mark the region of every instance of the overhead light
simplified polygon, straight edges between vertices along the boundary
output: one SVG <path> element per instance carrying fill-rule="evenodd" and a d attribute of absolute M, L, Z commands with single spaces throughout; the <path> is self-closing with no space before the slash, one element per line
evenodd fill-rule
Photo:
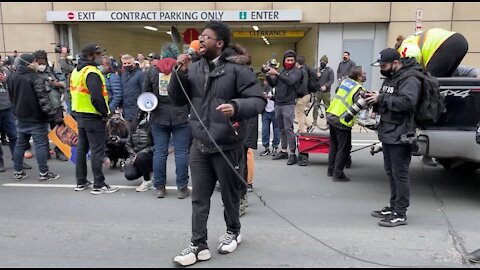
<path fill-rule="evenodd" d="M 261 38 L 265 40 L 267 38 L 265 36 L 261 36 Z"/>
<path fill-rule="evenodd" d="M 255 25 L 251 27 L 256 31 L 260 30 L 259 29 L 259 27 Z"/>
<path fill-rule="evenodd" d="M 156 27 L 150 26 L 144 26 L 145 29 L 153 31 L 157 31 L 158 29 Z"/>
<path fill-rule="evenodd" d="M 170 32 L 172 31 L 170 31 L 165 32 L 169 35 L 173 34 Z"/>

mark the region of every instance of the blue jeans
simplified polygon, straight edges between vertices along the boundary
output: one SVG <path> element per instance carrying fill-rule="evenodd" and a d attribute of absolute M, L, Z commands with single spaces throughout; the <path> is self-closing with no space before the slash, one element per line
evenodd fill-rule
<path fill-rule="evenodd" d="M 280 131 L 277 125 L 275 117 L 275 111 L 269 112 L 264 111 L 262 114 L 262 145 L 267 148 L 269 147 L 270 143 L 270 124 L 274 125 L 273 126 L 273 138 L 272 145 L 274 148 L 278 147 L 278 146 L 280 142 Z"/>
<path fill-rule="evenodd" d="M 186 123 L 178 125 L 162 125 L 153 123 L 151 126 L 154 143 L 154 153 L 153 164 L 154 180 L 153 182 L 156 189 L 166 185 L 166 164 L 168 153 L 168 148 L 171 135 L 173 139 L 173 144 L 175 151 L 176 177 L 176 184 L 179 189 L 187 186 L 189 177 L 188 172 L 189 146 L 190 145 L 191 129 L 189 123 Z"/>
<path fill-rule="evenodd" d="M 8 138 L 10 143 L 9 144 L 10 149 L 13 159 L 15 146 L 17 139 L 17 132 L 16 127 L 15 120 L 12 108 L 8 108 L 10 109 L 1 110 L 0 113 L 0 129 L 4 130 Z M 3 152 L 0 146 L 0 159 L 3 159 Z"/>
<path fill-rule="evenodd" d="M 29 122 L 17 121 L 17 138 L 16 145 L 14 151 L 14 167 L 15 171 L 22 171 L 23 167 L 24 152 L 29 148 L 29 143 L 30 137 L 33 137 L 37 162 L 41 173 L 45 173 L 49 171 L 49 168 L 47 164 L 47 157 L 49 150 L 49 141 L 48 137 L 49 129 L 49 123 L 43 123 Z"/>

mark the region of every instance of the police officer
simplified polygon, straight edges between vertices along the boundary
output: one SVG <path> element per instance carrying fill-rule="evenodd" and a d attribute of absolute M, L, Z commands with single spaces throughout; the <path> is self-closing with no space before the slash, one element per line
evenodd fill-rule
<path fill-rule="evenodd" d="M 380 65 L 382 75 L 386 77 L 382 86 L 380 93 L 375 92 L 367 93 L 367 102 L 374 104 L 374 111 L 378 112 L 381 116 L 378 128 L 378 135 L 383 147 L 384 161 L 384 167 L 390 180 L 391 195 L 390 198 L 390 206 L 385 207 L 381 210 L 371 212 L 373 217 L 383 218 L 379 223 L 380 226 L 391 227 L 407 224 L 407 209 L 409 205 L 410 197 L 410 181 L 408 173 L 411 160 L 411 155 L 412 145 L 403 139 L 407 134 L 411 134 L 415 131 L 413 111 L 417 103 L 421 89 L 421 82 L 417 77 L 412 75 L 415 71 L 421 72 L 422 68 L 413 57 L 401 58 L 397 50 L 388 48 L 380 52 L 380 59 L 375 63 Z"/>
<path fill-rule="evenodd" d="M 366 78 L 365 73 L 361 66 L 355 66 L 348 78 L 343 80 L 339 86 L 338 90 L 327 111 L 327 121 L 330 127 L 330 142 L 328 166 L 328 176 L 333 176 L 333 181 L 345 182 L 351 180 L 347 177 L 346 177 L 343 171 L 348 160 L 351 146 L 351 129 L 355 122 L 355 118 L 347 112 L 358 99 L 361 98 L 361 92 L 365 90 L 360 83 L 365 82 Z"/>
<path fill-rule="evenodd" d="M 81 191 L 91 186 L 91 184 L 86 178 L 87 172 L 86 155 L 89 149 L 92 155 L 91 163 L 94 179 L 93 190 L 90 192 L 95 195 L 106 193 L 112 193 L 119 190 L 110 186 L 105 183 L 105 178 L 102 171 L 103 160 L 105 156 L 106 128 L 106 120 L 110 113 L 108 102 L 108 94 L 105 79 L 100 70 L 96 67 L 102 65 L 102 50 L 97 44 L 89 43 L 82 48 L 82 54 L 77 67 L 72 71 L 70 82 L 70 87 L 72 102 L 72 113 L 75 117 L 78 123 L 79 142 L 77 148 L 76 171 L 77 186 L 74 191 Z"/>

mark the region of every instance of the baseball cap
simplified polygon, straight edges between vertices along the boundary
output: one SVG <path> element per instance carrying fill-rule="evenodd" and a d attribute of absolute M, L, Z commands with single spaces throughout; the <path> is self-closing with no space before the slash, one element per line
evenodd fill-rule
<path fill-rule="evenodd" d="M 148 59 L 149 58 L 152 60 L 156 60 L 161 59 L 160 54 L 156 53 L 151 53 L 148 55 Z"/>
<path fill-rule="evenodd" d="M 97 44 L 93 43 L 87 43 L 87 44 L 83 46 L 81 52 L 82 50 L 82 55 L 84 55 L 84 56 L 92 54 L 97 53 L 105 52 L 106 50 L 100 48 Z"/>
<path fill-rule="evenodd" d="M 379 66 L 380 64 L 387 63 L 391 63 L 396 60 L 400 60 L 400 55 L 397 50 L 396 50 L 392 48 L 386 48 L 380 52 L 380 58 L 375 62 L 370 65 L 375 66 Z"/>

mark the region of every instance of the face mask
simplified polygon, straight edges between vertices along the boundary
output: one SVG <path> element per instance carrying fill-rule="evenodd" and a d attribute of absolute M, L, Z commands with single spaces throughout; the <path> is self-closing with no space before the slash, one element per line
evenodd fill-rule
<path fill-rule="evenodd" d="M 44 72 L 45 71 L 47 66 L 45 65 L 38 65 L 38 71 L 40 72 Z"/>
<path fill-rule="evenodd" d="M 343 57 L 343 60 L 346 61 L 347 59 L 347 57 Z"/>
<path fill-rule="evenodd" d="M 98 57 L 94 59 L 95 64 L 98 66 L 102 65 L 103 63 L 103 58 L 102 57 Z"/>
<path fill-rule="evenodd" d="M 362 81 L 360 82 L 365 82 L 367 79 L 366 75 L 364 76 L 362 76 Z"/>
<path fill-rule="evenodd" d="M 284 62 L 284 65 L 286 69 L 292 69 L 295 65 L 295 63 L 290 63 Z"/>
<path fill-rule="evenodd" d="M 132 66 L 124 66 L 124 70 L 127 72 L 131 72 L 132 71 L 134 67 Z"/>
<path fill-rule="evenodd" d="M 326 67 L 326 63 L 320 63 L 321 69 L 324 69 Z"/>
<path fill-rule="evenodd" d="M 101 64 L 100 66 L 97 66 L 97 67 L 100 71 L 102 74 L 104 72 L 104 68 Z"/>
<path fill-rule="evenodd" d="M 395 68 L 394 70 L 393 64 L 392 67 L 390 69 L 383 71 L 385 70 L 380 70 L 380 73 L 384 76 L 388 78 L 392 78 L 395 72 Z"/>

